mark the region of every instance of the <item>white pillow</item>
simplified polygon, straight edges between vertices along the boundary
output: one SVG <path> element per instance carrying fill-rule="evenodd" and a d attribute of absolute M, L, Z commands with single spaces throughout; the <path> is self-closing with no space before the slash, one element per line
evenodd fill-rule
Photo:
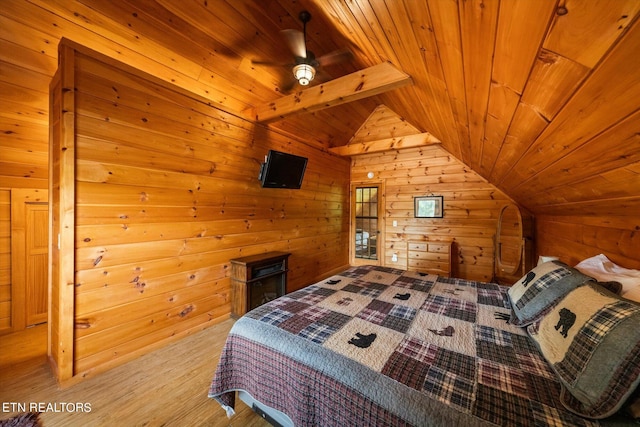
<path fill-rule="evenodd" d="M 620 266 L 610 261 L 604 254 L 600 254 L 593 257 L 583 260 L 574 267 L 584 274 L 594 278 L 599 281 L 605 282 L 610 281 L 616 281 L 622 284 L 621 296 L 625 298 L 640 302 L 640 270 L 628 269 Z"/>

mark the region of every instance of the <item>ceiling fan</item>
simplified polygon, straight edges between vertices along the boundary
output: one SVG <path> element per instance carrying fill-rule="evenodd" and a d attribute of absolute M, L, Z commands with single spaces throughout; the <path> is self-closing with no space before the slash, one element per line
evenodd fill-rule
<path fill-rule="evenodd" d="M 325 74 L 323 80 L 327 80 L 331 79 L 320 68 L 330 65 L 352 60 L 353 56 L 352 52 L 346 48 L 340 49 L 334 51 L 316 58 L 313 52 L 307 50 L 306 45 L 306 25 L 311 19 L 311 14 L 305 10 L 299 13 L 299 18 L 303 25 L 303 31 L 290 29 L 280 31 L 294 56 L 294 62 L 285 64 L 266 61 L 252 61 L 253 64 L 257 64 L 271 66 L 284 66 L 291 69 L 291 74 L 295 80 L 291 79 L 283 86 L 282 91 L 286 93 L 297 83 L 303 86 L 307 86 L 316 76 L 316 74 Z"/>

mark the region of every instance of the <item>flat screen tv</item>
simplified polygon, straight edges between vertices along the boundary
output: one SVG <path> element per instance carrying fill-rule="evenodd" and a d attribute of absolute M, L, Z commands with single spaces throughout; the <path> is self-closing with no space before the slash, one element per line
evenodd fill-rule
<path fill-rule="evenodd" d="M 301 186 L 308 159 L 304 157 L 272 150 L 267 153 L 265 162 L 261 167 L 259 178 L 263 188 L 276 188 L 299 189 Z"/>

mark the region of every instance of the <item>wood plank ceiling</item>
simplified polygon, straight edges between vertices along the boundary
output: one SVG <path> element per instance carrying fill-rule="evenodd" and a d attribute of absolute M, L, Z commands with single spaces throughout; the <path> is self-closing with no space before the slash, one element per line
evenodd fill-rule
<path fill-rule="evenodd" d="M 114 38 L 119 44 L 146 50 L 154 74 L 201 94 L 224 108 L 239 115 L 280 99 L 290 79 L 290 69 L 253 64 L 257 61 L 291 62 L 292 55 L 279 32 L 284 29 L 303 29 L 298 17 L 300 10 L 309 10 L 313 17 L 307 27 L 307 47 L 318 56 L 345 47 L 353 51 L 354 61 L 325 67 L 322 71 L 334 78 L 385 62 L 410 75 L 414 83 L 382 94 L 324 109 L 295 114 L 269 124 L 283 132 L 300 135 L 323 150 L 345 145 L 378 105 L 386 105 L 423 133 L 431 134 L 452 154 L 534 213 L 581 215 L 627 215 L 640 210 L 640 0 L 259 0 L 125 0 L 114 2 L 83 0 L 77 2 L 30 0 L 71 18 L 91 31 Z M 126 61 L 126 50 L 112 55 Z"/>

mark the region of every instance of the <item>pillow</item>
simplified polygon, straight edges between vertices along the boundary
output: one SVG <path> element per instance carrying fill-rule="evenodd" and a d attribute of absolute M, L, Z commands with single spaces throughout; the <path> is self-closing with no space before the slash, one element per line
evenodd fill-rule
<path fill-rule="evenodd" d="M 640 304 L 626 300 L 599 287 L 592 281 L 586 285 L 574 289 L 564 298 L 538 323 L 531 325 L 526 329 L 559 378 L 562 388 L 560 402 L 569 410 L 587 418 L 604 418 L 616 412 L 632 394 L 640 381 Z"/>
<path fill-rule="evenodd" d="M 623 287 L 621 295 L 625 298 L 640 302 L 640 270 L 627 269 L 616 264 L 611 261 L 602 253 L 593 257 L 583 260 L 574 267 L 579 271 L 600 281 L 616 281 L 622 284 Z"/>
<path fill-rule="evenodd" d="M 635 419 L 640 419 L 640 395 L 638 389 L 636 389 L 635 393 L 628 399 L 623 408 L 625 413 L 631 417 Z"/>
<path fill-rule="evenodd" d="M 512 312 L 510 323 L 517 326 L 526 326 L 538 320 L 563 297 L 571 290 L 586 283 L 591 278 L 568 266 L 560 261 L 555 260 L 540 264 L 531 270 L 517 282 L 509 288 L 508 293 L 511 302 Z"/>
<path fill-rule="evenodd" d="M 617 295 L 621 295 L 622 288 L 622 284 L 618 282 L 614 281 L 611 281 L 607 282 L 597 282 L 597 286 L 598 285 Z"/>
<path fill-rule="evenodd" d="M 636 286 L 636 287 L 632 289 L 625 292 L 623 286 L 623 292 L 622 290 L 621 296 L 625 298 L 636 302 L 640 302 L 640 286 Z"/>

